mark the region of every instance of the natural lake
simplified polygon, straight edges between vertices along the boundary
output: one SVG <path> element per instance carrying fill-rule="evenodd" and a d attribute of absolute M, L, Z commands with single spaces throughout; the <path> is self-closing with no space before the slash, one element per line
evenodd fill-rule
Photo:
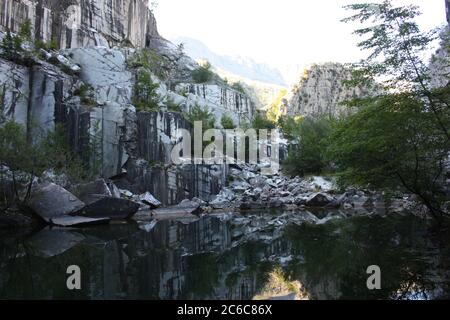
<path fill-rule="evenodd" d="M 244 239 L 241 235 L 249 232 L 250 225 L 239 231 L 239 223 L 219 215 L 204 217 L 195 221 L 132 222 L 77 229 L 44 229 L 20 235 L 0 233 L 0 299 L 30 298 L 95 299 L 251 299 L 269 287 L 270 275 L 276 271 L 282 282 L 299 284 L 310 299 L 437 299 L 450 297 L 450 234 L 443 232 L 437 233 L 421 220 L 413 217 L 359 217 L 333 220 L 321 225 L 291 223 L 280 229 L 278 236 L 266 236 L 262 233 Z M 81 290 L 69 291 L 66 286 L 66 268 L 71 265 L 78 265 L 81 270 Z M 366 268 L 371 265 L 378 265 L 381 269 L 381 290 L 368 291 Z"/>

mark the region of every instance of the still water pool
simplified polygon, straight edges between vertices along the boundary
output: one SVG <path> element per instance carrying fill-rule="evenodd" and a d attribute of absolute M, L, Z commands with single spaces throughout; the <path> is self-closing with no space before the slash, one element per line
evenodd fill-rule
<path fill-rule="evenodd" d="M 219 217 L 208 216 L 192 222 L 161 221 L 144 227 L 135 222 L 78 229 L 47 229 L 21 234 L 0 234 L 0 299 L 52 298 L 69 299 L 251 299 L 255 297 L 284 296 L 286 290 L 294 292 L 300 287 L 303 296 L 312 299 L 437 299 L 450 297 L 450 235 L 445 232 L 437 232 L 427 227 L 423 220 L 410 217 L 361 217 L 331 221 L 322 225 L 287 225 L 277 238 L 251 237 L 245 241 L 237 241 L 233 238 L 235 225 Z M 70 264 L 81 267 L 81 290 L 71 291 L 66 288 L 67 268 Z M 381 269 L 381 290 L 368 291 L 366 284 L 368 276 L 366 270 L 369 265 L 378 265 Z"/>

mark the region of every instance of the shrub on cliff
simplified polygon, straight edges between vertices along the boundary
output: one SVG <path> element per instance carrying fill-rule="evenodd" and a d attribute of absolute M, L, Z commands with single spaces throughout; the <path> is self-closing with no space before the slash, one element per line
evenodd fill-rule
<path fill-rule="evenodd" d="M 155 111 L 159 109 L 159 105 L 160 99 L 157 90 L 159 88 L 159 84 L 154 82 L 151 76 L 150 72 L 143 69 L 140 69 L 137 75 L 132 101 L 133 105 L 135 106 L 138 111 Z"/>
<path fill-rule="evenodd" d="M 71 182 L 79 182 L 89 178 L 79 158 L 70 148 L 65 128 L 62 126 L 57 126 L 54 132 L 47 133 L 41 137 L 34 137 L 34 142 L 29 138 L 22 126 L 14 122 L 10 121 L 5 123 L 0 126 L 0 165 L 8 167 L 11 171 L 14 197 L 13 202 L 20 202 L 25 201 L 29 198 L 31 191 L 31 186 L 34 178 L 42 175 L 44 171 L 51 169 L 58 174 L 64 174 L 69 178 Z M 7 179 L 1 175 L 0 179 Z M 21 194 L 21 190 L 26 191 Z"/>
<path fill-rule="evenodd" d="M 202 83 L 206 83 L 212 80 L 214 76 L 214 72 L 211 70 L 212 66 L 209 62 L 205 62 L 203 65 L 201 65 L 196 69 L 192 71 L 192 77 L 195 82 L 200 84 Z"/>
<path fill-rule="evenodd" d="M 8 60 L 21 65 L 29 66 L 33 64 L 32 53 L 31 51 L 25 50 L 23 46 L 24 42 L 28 42 L 31 41 L 31 21 L 27 19 L 20 27 L 18 34 L 12 34 L 8 28 L 6 33 L 0 45 L 0 55 L 3 59 Z"/>
<path fill-rule="evenodd" d="M 231 88 L 243 94 L 246 94 L 246 92 L 242 83 L 238 81 L 238 82 L 233 83 L 231 86 Z"/>
<path fill-rule="evenodd" d="M 42 49 L 46 51 L 54 51 L 58 50 L 58 43 L 53 39 L 49 41 L 46 42 L 39 39 L 36 39 L 34 42 L 35 49 L 40 50 L 38 49 Z"/>
<path fill-rule="evenodd" d="M 203 131 L 214 128 L 216 120 L 214 114 L 206 107 L 202 108 L 201 106 L 197 105 L 196 105 L 190 109 L 185 115 L 186 119 L 193 124 L 197 121 L 201 121 L 203 126 Z"/>
<path fill-rule="evenodd" d="M 228 115 L 224 114 L 221 119 L 221 124 L 224 129 L 235 129 L 236 127 L 232 118 Z"/>
<path fill-rule="evenodd" d="M 154 51 L 147 49 L 141 49 L 135 53 L 133 57 L 128 61 L 128 65 L 132 68 L 143 68 L 152 73 L 160 79 L 164 81 L 170 76 L 168 70 L 170 66 L 170 62 L 165 58 Z"/>

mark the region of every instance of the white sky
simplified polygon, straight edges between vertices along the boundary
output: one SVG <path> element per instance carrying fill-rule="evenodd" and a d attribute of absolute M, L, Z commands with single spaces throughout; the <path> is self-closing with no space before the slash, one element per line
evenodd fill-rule
<path fill-rule="evenodd" d="M 248 56 L 260 62 L 264 62 L 281 68 L 287 65 L 303 65 L 311 63 L 328 61 L 347 62 L 357 61 L 364 56 L 356 46 L 357 37 L 351 34 L 359 25 L 345 24 L 339 21 L 352 13 L 341 8 L 344 4 L 364 2 L 381 2 L 377 0 L 230 0 L 157 0 L 158 5 L 155 11 L 160 33 L 163 37 L 187 36 L 202 41 L 214 51 L 221 54 L 226 54 Z M 395 0 L 395 3 L 419 5 L 423 13 L 419 22 L 427 29 L 445 23 L 445 0 Z"/>

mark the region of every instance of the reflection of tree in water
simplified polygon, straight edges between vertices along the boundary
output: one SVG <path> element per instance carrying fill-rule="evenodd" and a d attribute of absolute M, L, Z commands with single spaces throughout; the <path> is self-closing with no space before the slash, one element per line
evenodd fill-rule
<path fill-rule="evenodd" d="M 218 219 L 204 218 L 190 225 L 167 222 L 157 224 L 150 233 L 140 230 L 137 225 L 130 224 L 71 230 L 53 230 L 49 232 L 39 232 L 30 236 L 8 236 L 0 240 L 0 298 L 52 298 L 71 299 L 75 298 L 190 299 L 250 299 L 259 293 L 270 293 L 274 287 L 279 295 L 284 295 L 284 291 L 298 291 L 295 287 L 302 288 L 312 298 L 403 298 L 435 298 L 433 282 L 439 289 L 446 278 L 441 276 L 440 270 L 448 271 L 450 259 L 449 233 L 432 240 L 422 220 L 390 217 L 386 219 L 376 218 L 360 218 L 335 221 L 321 226 L 307 225 L 286 227 L 285 236 L 268 242 L 254 240 L 232 245 L 230 238 L 229 224 L 221 223 Z M 66 287 L 66 267 L 73 264 L 80 265 L 82 272 L 82 291 L 69 291 Z M 380 265 L 382 273 L 382 291 L 369 291 L 366 286 L 366 268 L 372 264 Z M 442 292 L 449 293 L 449 287 L 443 287 Z"/>
<path fill-rule="evenodd" d="M 189 295 L 185 298 L 191 298 L 202 299 L 210 297 L 214 297 L 214 290 L 218 283 L 219 277 L 218 267 L 216 261 L 216 255 L 212 253 L 191 256 L 186 259 L 186 268 L 187 270 L 185 288 L 189 290 Z"/>
<path fill-rule="evenodd" d="M 357 218 L 350 221 L 337 221 L 325 225 L 292 227 L 287 230 L 286 234 L 288 239 L 292 242 L 293 254 L 302 257 L 303 263 L 290 263 L 288 269 L 293 278 L 299 279 L 302 284 L 308 289 L 313 298 L 370 299 L 411 298 L 428 298 L 422 293 L 434 289 L 432 283 L 426 276 L 428 271 L 431 267 L 425 254 L 427 249 L 426 228 L 423 221 L 409 217 L 405 219 L 395 219 L 369 218 Z M 381 290 L 367 290 L 366 283 L 368 276 L 365 271 L 369 265 L 378 265 L 381 269 Z"/>

